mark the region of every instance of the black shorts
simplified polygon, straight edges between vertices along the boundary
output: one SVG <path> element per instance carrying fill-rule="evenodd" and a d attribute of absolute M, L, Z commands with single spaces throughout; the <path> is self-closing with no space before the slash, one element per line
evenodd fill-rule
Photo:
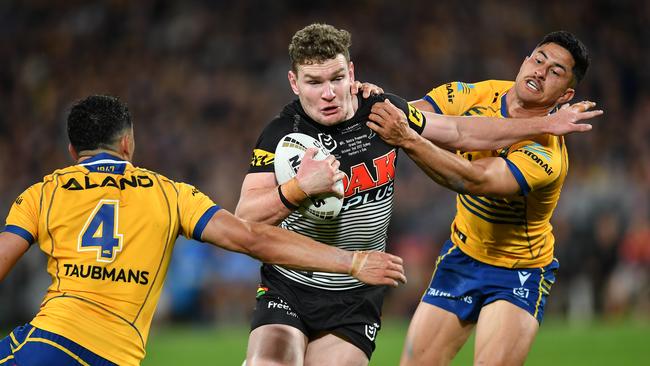
<path fill-rule="evenodd" d="M 269 265 L 263 265 L 261 271 L 261 284 L 258 290 L 257 302 L 252 321 L 251 330 L 266 324 L 282 324 L 291 326 L 300 330 L 311 340 L 325 332 L 339 336 L 360 349 L 370 358 L 375 348 L 375 340 L 381 325 L 381 310 L 387 286 L 365 286 L 349 290 L 343 290 L 339 291 L 318 289 L 297 283 L 281 275 Z"/>

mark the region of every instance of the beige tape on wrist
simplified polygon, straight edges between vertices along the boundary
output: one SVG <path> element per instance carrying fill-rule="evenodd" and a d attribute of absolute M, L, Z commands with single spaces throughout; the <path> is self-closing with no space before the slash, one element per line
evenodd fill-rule
<path fill-rule="evenodd" d="M 281 192 L 286 199 L 291 203 L 298 206 L 309 196 L 299 187 L 297 179 L 295 177 L 281 185 Z"/>
<path fill-rule="evenodd" d="M 355 251 L 353 256 L 351 268 L 349 274 L 354 277 L 356 277 L 363 267 L 364 267 L 369 255 L 369 251 Z"/>

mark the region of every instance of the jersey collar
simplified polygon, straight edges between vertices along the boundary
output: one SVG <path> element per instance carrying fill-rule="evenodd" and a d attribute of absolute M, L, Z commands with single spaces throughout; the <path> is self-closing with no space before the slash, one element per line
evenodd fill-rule
<path fill-rule="evenodd" d="M 118 174 L 124 174 L 127 165 L 131 164 L 131 163 L 121 158 L 111 154 L 107 153 L 100 153 L 89 158 L 78 164 L 79 165 L 84 167 L 91 172 L 96 172 Z"/>

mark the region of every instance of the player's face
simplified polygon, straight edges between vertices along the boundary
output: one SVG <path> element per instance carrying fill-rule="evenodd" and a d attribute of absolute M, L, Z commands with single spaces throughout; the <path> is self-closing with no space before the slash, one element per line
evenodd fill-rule
<path fill-rule="evenodd" d="M 530 56 L 528 56 L 522 64 L 516 79 L 515 88 L 517 96 L 522 103 L 537 106 L 552 106 L 559 104 L 565 103 L 572 99 L 575 92 L 571 87 L 573 78 L 573 74 L 572 69 L 574 65 L 574 60 L 570 52 L 564 48 L 554 43 L 547 43 L 536 48 Z"/>
<path fill-rule="evenodd" d="M 297 95 L 304 110 L 313 120 L 323 125 L 334 125 L 351 118 L 354 114 L 351 91 L 350 90 L 351 84 L 354 80 L 353 63 L 347 61 L 343 55 L 339 54 L 336 58 L 330 59 L 322 63 L 304 64 L 298 65 L 296 73 L 289 71 L 289 79 L 293 92 Z"/>

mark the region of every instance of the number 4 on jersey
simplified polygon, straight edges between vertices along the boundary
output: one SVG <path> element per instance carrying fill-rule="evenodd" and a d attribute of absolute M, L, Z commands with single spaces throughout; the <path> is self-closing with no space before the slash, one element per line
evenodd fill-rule
<path fill-rule="evenodd" d="M 78 251 L 97 251 L 97 261 L 110 263 L 113 262 L 118 252 L 122 250 L 123 235 L 118 233 L 118 219 L 119 201 L 115 200 L 101 200 L 97 205 L 86 222 L 82 230 L 79 235 L 78 246 Z"/>

